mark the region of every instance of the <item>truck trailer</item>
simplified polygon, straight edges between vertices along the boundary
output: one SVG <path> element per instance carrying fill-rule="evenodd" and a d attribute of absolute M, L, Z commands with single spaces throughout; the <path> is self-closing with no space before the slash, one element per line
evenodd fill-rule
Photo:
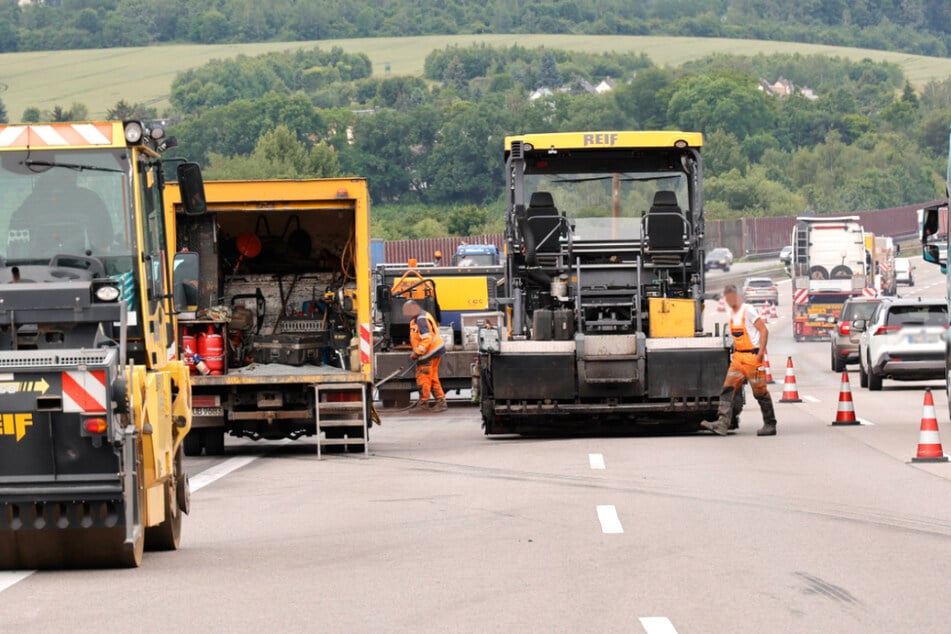
<path fill-rule="evenodd" d="M 177 550 L 185 514 L 189 509 L 188 479 L 183 466 L 182 447 L 192 421 L 188 369 L 179 357 L 173 298 L 185 297 L 183 271 L 198 264 L 194 253 L 172 259 L 175 227 L 165 225 L 163 210 L 164 173 L 158 152 L 174 144 L 161 128 L 132 121 L 0 125 L 0 221 L 8 236 L 0 248 L 0 564 L 0 569 L 79 567 L 135 567 L 141 564 L 144 549 Z M 177 167 L 187 213 L 198 219 L 204 211 L 199 166 L 185 163 Z"/>
<path fill-rule="evenodd" d="M 359 178 L 332 179 L 219 181 L 206 182 L 207 215 L 193 217 L 185 213 L 177 187 L 170 183 L 166 214 L 178 217 L 177 250 L 199 253 L 202 266 L 191 309 L 179 321 L 183 357 L 191 362 L 193 431 L 185 445 L 186 455 L 223 453 L 225 434 L 257 440 L 316 437 L 318 454 L 327 446 L 366 453 L 372 417 L 373 377 L 370 287 L 369 198 L 366 181 Z"/>
<path fill-rule="evenodd" d="M 795 341 L 828 339 L 839 317 L 843 305 L 848 298 L 856 296 L 876 296 L 872 266 L 872 254 L 866 250 L 865 234 L 857 216 L 839 217 L 807 216 L 798 218 L 792 233 L 793 256 L 792 267 L 793 333 Z"/>
<path fill-rule="evenodd" d="M 704 418 L 715 418 L 730 351 L 728 336 L 705 331 L 703 322 L 704 272 L 701 134 L 676 131 L 611 131 L 520 135 L 505 138 L 504 151 L 507 199 L 505 240 L 506 293 L 497 300 L 505 316 L 504 323 L 484 327 L 478 331 L 481 412 L 485 434 L 549 432 L 565 429 L 598 430 L 617 425 L 669 424 L 694 431 Z"/>

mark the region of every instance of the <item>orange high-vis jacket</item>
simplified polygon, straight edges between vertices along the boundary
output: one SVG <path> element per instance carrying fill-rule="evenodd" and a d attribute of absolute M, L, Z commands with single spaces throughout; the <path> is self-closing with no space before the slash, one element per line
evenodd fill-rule
<path fill-rule="evenodd" d="M 444 350 L 444 343 L 438 328 L 438 324 L 431 314 L 426 311 L 421 311 L 419 315 L 410 322 L 410 342 L 414 352 L 420 360 L 429 358 Z"/>

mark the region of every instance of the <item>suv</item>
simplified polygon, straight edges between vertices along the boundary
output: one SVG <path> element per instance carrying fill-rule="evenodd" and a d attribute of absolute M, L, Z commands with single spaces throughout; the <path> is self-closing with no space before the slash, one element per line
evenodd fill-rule
<path fill-rule="evenodd" d="M 713 268 L 719 268 L 726 272 L 729 271 L 733 261 L 733 253 L 727 248 L 715 248 L 706 254 L 705 261 L 705 270 L 708 271 Z"/>
<path fill-rule="evenodd" d="M 847 364 L 859 363 L 859 342 L 862 332 L 851 328 L 852 321 L 861 319 L 868 323 L 878 305 L 882 302 L 882 298 L 860 297 L 851 297 L 844 303 L 834 329 L 830 331 L 831 349 L 831 370 L 838 373 L 845 371 Z"/>
<path fill-rule="evenodd" d="M 851 322 L 852 329 L 864 331 L 860 338 L 860 381 L 862 386 L 874 391 L 882 389 L 883 378 L 902 380 L 928 380 L 945 378 L 946 338 L 948 319 L 948 308 L 946 299 L 919 299 L 900 299 L 881 302 L 870 320 L 857 319 Z"/>
<path fill-rule="evenodd" d="M 773 280 L 767 277 L 748 277 L 744 282 L 742 288 L 743 297 L 746 302 L 752 304 L 769 302 L 773 304 L 778 304 L 778 290 Z"/>

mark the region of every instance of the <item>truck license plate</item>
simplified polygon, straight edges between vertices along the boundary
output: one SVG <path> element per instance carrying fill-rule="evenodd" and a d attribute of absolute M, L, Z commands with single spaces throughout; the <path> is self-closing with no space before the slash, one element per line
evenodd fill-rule
<path fill-rule="evenodd" d="M 192 409 L 193 416 L 198 417 L 219 417 L 223 416 L 223 408 L 219 407 L 197 407 Z"/>

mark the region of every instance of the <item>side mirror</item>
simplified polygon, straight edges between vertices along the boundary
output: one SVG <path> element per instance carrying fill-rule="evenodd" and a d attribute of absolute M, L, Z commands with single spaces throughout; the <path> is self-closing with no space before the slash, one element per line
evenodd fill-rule
<path fill-rule="evenodd" d="M 201 215 L 207 212 L 207 208 L 200 166 L 196 163 L 186 162 L 177 165 L 176 171 L 181 194 L 182 204 L 187 215 Z"/>
<path fill-rule="evenodd" d="M 175 253 L 173 265 L 173 298 L 176 312 L 197 310 L 198 298 L 199 256 L 194 252 Z"/>
<path fill-rule="evenodd" d="M 851 322 L 851 329 L 855 331 L 861 332 L 866 330 L 867 326 L 867 321 L 864 319 L 858 319 Z"/>
<path fill-rule="evenodd" d="M 947 263 L 941 261 L 939 244 L 934 243 L 924 244 L 922 253 L 924 261 L 935 264 L 943 265 Z"/>

